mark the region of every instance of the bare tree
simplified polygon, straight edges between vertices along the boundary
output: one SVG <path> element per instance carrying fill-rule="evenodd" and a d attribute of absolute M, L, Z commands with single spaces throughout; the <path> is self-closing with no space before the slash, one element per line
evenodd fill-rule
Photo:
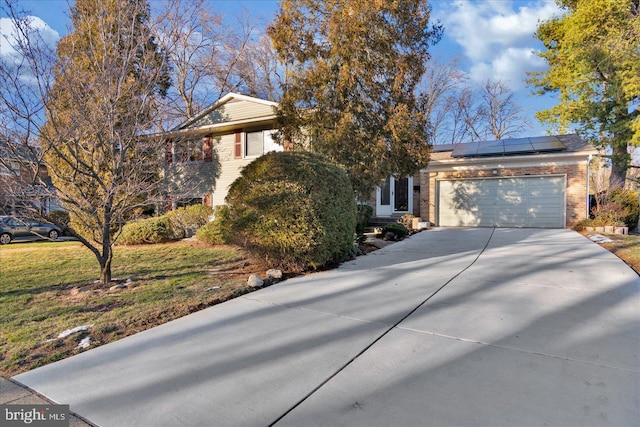
<path fill-rule="evenodd" d="M 165 92 L 168 82 L 166 57 L 156 44 L 148 25 L 148 3 L 144 0 L 77 0 L 71 10 L 73 31 L 59 42 L 56 55 L 54 48 L 44 40 L 33 20 L 11 0 L 4 0 L 3 9 L 17 28 L 14 36 L 8 41 L 15 55 L 0 58 L 0 104 L 4 122 L 11 124 L 5 131 L 6 144 L 22 167 L 46 168 L 51 179 L 40 173 L 33 174 L 33 181 L 23 184 L 25 195 L 36 189 L 58 199 L 71 216 L 71 232 L 93 253 L 100 264 L 101 282 L 110 282 L 113 247 L 123 224 L 137 208 L 151 203 L 160 193 L 162 178 L 155 167 L 164 149 L 164 141 L 142 136 L 158 127 L 155 120 L 159 97 Z"/>
<path fill-rule="evenodd" d="M 458 60 L 456 59 L 444 64 L 433 59 L 426 64 L 426 71 L 418 88 L 423 110 L 428 118 L 428 128 L 427 132 L 431 144 L 443 144 L 460 142 L 465 133 L 459 117 L 460 113 L 459 102 L 467 81 L 465 74 L 458 68 Z"/>
<path fill-rule="evenodd" d="M 237 73 L 243 87 L 248 95 L 254 96 L 272 101 L 279 101 L 281 94 L 281 88 L 284 82 L 285 75 L 284 70 L 284 65 L 279 61 L 278 56 L 269 37 L 263 34 L 255 41 L 253 41 L 247 45 L 244 55 L 238 57 Z"/>
<path fill-rule="evenodd" d="M 492 138 L 498 140 L 517 136 L 530 127 L 523 114 L 523 109 L 515 102 L 513 93 L 506 83 L 500 80 L 488 80 L 476 96 L 477 100 L 474 103 L 473 96 L 469 97 L 467 102 L 463 108 L 465 123 L 468 127 L 473 140 L 484 140 Z"/>
<path fill-rule="evenodd" d="M 258 29 L 262 20 L 253 18 L 249 12 L 242 12 L 233 26 L 226 24 L 222 16 L 212 11 L 209 3 L 204 0 L 164 0 L 157 8 L 154 20 L 154 30 L 160 44 L 168 54 L 172 66 L 171 75 L 173 86 L 163 104 L 162 113 L 165 120 L 164 127 L 168 128 L 193 116 L 229 91 L 238 91 L 271 99 L 277 94 L 277 84 L 274 80 L 277 70 L 277 56 Z"/>

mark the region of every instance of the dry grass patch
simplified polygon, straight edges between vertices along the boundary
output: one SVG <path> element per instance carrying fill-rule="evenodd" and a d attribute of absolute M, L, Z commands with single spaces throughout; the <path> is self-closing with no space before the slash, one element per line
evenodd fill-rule
<path fill-rule="evenodd" d="M 614 242 L 602 244 L 602 246 L 617 256 L 624 261 L 640 275 L 640 236 L 636 235 L 608 235 L 608 237 Z"/>

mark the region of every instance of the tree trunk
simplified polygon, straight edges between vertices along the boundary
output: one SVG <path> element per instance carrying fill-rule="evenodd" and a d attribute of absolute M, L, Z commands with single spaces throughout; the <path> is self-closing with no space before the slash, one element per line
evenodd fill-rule
<path fill-rule="evenodd" d="M 611 159 L 612 163 L 609 184 L 610 188 L 623 188 L 626 181 L 626 176 L 629 160 L 629 155 L 627 151 L 627 144 L 617 144 L 612 146 L 612 152 Z"/>
<path fill-rule="evenodd" d="M 104 265 L 101 265 L 101 275 L 100 280 L 103 285 L 108 285 L 111 281 L 112 276 L 111 275 L 111 260 L 109 259 L 110 260 L 106 261 Z"/>

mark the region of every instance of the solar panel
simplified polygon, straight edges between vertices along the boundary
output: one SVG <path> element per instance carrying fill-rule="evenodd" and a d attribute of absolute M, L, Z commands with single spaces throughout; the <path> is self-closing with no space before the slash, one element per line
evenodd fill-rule
<path fill-rule="evenodd" d="M 521 138 L 516 138 L 492 141 L 487 141 L 462 144 L 456 145 L 452 152 L 452 157 L 470 157 L 487 156 L 508 155 L 543 152 L 560 151 L 566 148 L 562 142 L 556 136 L 541 136 L 543 137 Z"/>
<path fill-rule="evenodd" d="M 565 148 L 561 141 L 557 140 L 543 141 L 533 141 L 532 143 L 534 148 L 538 151 L 551 151 L 562 150 Z"/>
<path fill-rule="evenodd" d="M 469 143 L 467 144 L 458 144 L 455 148 L 452 153 L 452 157 L 471 157 L 477 155 L 478 143 Z"/>
<path fill-rule="evenodd" d="M 505 154 L 521 153 L 530 152 L 534 152 L 535 150 L 531 143 L 527 143 L 525 144 L 515 144 L 505 145 Z"/>
<path fill-rule="evenodd" d="M 477 155 L 503 154 L 505 151 L 504 144 L 492 145 L 487 146 L 487 145 L 480 144 L 477 151 Z"/>

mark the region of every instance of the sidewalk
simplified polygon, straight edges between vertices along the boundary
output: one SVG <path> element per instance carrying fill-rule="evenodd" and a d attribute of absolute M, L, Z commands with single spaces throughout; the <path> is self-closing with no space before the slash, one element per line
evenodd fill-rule
<path fill-rule="evenodd" d="M 41 405 L 51 404 L 51 402 L 34 391 L 3 377 L 0 377 L 0 405 L 23 405 L 34 404 Z M 71 414 L 69 426 L 72 427 L 92 427 L 92 425 Z"/>

